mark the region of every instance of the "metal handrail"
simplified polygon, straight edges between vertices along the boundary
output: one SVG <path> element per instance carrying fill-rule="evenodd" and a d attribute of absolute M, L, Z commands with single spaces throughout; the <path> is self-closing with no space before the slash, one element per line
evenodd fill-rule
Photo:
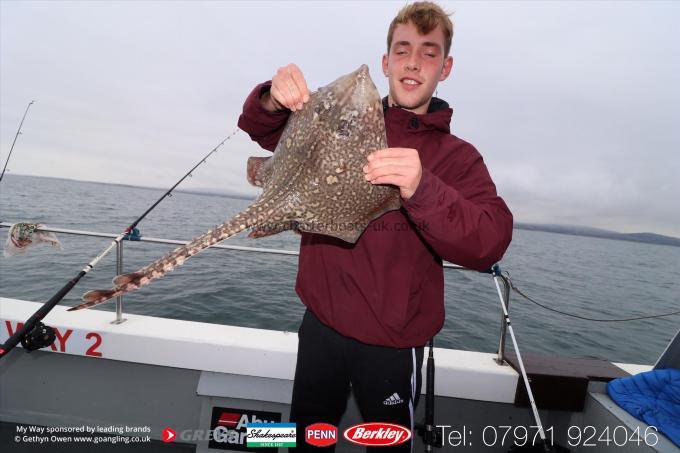
<path fill-rule="evenodd" d="M 299 255 L 299 251 L 294 251 L 282 249 L 264 248 L 218 244 L 210 247 L 212 249 L 225 249 L 251 252 L 290 255 Z M 118 234 L 96 232 L 83 230 L 77 230 L 47 227 L 43 227 L 35 231 L 41 231 L 59 233 L 92 237 L 111 238 L 116 238 Z M 138 239 L 134 239 L 133 242 L 142 242 L 157 243 L 175 245 L 186 245 L 191 241 L 176 240 L 148 237 L 143 236 Z M 479 272 L 472 269 L 466 268 L 462 266 L 447 262 L 443 262 L 443 267 L 452 269 Z M 10 228 L 14 223 L 0 222 L 0 227 L 5 228 Z"/>
<path fill-rule="evenodd" d="M 212 249 L 220 249 L 294 256 L 298 256 L 300 252 L 291 250 L 218 244 L 210 247 Z M 43 227 L 36 231 L 41 231 L 73 235 L 81 236 L 105 238 L 117 238 L 117 234 L 80 230 L 47 227 Z M 139 237 L 138 239 L 134 239 L 133 242 L 143 242 L 160 244 L 179 245 L 187 245 L 190 241 L 175 240 L 149 237 Z M 504 363 L 505 336 L 506 332 L 504 318 L 502 317 L 497 361 L 501 364 Z M 123 240 L 117 245 L 116 256 L 116 271 L 118 276 L 123 273 Z M 123 313 L 123 305 L 122 296 L 118 296 L 116 300 L 116 319 L 111 323 L 118 324 L 124 322 Z M 478 272 L 478 271 L 448 262 L 444 262 L 443 267 L 447 269 Z M 509 287 L 505 287 L 505 300 L 509 310 Z M 11 228 L 14 223 L 0 222 L 0 228 Z"/>
<path fill-rule="evenodd" d="M 293 255 L 298 255 L 300 252 L 280 249 L 274 249 L 251 247 L 218 244 L 210 247 L 211 248 L 236 250 L 254 252 Z M 92 237 L 111 238 L 117 238 L 117 234 L 95 232 L 91 231 L 66 229 L 47 227 L 43 227 L 35 231 L 41 231 L 59 233 Z M 191 241 L 174 240 L 149 237 L 143 237 L 133 240 L 133 242 L 141 242 L 158 243 L 174 245 L 186 245 Z M 9 228 L 14 224 L 0 221 L 0 227 Z"/>

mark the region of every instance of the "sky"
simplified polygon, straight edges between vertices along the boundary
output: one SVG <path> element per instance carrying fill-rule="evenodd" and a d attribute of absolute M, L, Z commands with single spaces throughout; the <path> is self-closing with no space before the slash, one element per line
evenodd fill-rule
<path fill-rule="evenodd" d="M 278 67 L 296 62 L 313 90 L 366 63 L 380 92 L 387 95 L 387 82 L 380 69 L 388 24 L 405 1 L 278 2 L 82 1 L 0 1 L 0 162 L 3 166 L 27 103 L 34 99 L 8 167 L 11 173 L 168 188 L 221 140 L 234 132 L 244 99 L 257 83 L 270 79 Z M 531 1 L 441 2 L 456 24 L 452 49 L 454 67 L 451 77 L 439 85 L 437 94 L 453 107 L 452 133 L 474 145 L 482 154 L 498 190 L 519 222 L 586 225 L 623 232 L 651 231 L 680 238 L 680 2 L 587 2 Z M 259 192 L 245 178 L 246 161 L 250 155 L 268 155 L 240 131 L 180 186 L 184 189 L 211 189 L 255 197 Z"/>

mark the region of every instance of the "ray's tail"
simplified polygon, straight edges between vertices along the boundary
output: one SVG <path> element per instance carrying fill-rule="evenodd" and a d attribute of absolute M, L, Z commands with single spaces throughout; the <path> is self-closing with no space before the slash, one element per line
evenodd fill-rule
<path fill-rule="evenodd" d="M 113 279 L 114 288 L 88 291 L 82 297 L 83 303 L 68 309 L 69 312 L 93 307 L 118 296 L 132 291 L 148 284 L 152 281 L 162 277 L 184 263 L 188 259 L 203 250 L 245 230 L 259 225 L 263 220 L 261 213 L 265 210 L 263 205 L 255 203 L 223 224 L 207 232 L 185 245 L 177 248 L 168 254 L 133 273 L 119 275 Z"/>

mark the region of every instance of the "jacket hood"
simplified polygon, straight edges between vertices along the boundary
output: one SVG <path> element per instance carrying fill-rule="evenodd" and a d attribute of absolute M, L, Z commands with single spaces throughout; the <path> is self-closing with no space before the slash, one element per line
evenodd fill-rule
<path fill-rule="evenodd" d="M 438 130 L 448 134 L 450 131 L 450 124 L 453 111 L 447 102 L 434 96 L 431 100 L 427 113 L 423 114 L 416 114 L 404 109 L 400 107 L 389 107 L 387 96 L 382 99 L 383 109 L 386 115 L 391 115 L 393 121 L 399 122 L 403 121 L 407 125 L 407 129 L 414 130 Z"/>

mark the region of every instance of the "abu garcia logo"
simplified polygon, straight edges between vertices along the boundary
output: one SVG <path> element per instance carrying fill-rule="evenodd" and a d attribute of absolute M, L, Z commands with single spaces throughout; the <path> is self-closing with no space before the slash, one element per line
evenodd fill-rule
<path fill-rule="evenodd" d="M 257 451 L 248 447 L 247 442 L 248 435 L 247 430 L 247 425 L 257 423 L 280 423 L 281 419 L 281 413 L 276 413 L 270 412 L 241 409 L 217 407 L 213 407 L 212 419 L 210 430 L 211 434 L 208 447 L 214 449 L 248 451 Z"/>

